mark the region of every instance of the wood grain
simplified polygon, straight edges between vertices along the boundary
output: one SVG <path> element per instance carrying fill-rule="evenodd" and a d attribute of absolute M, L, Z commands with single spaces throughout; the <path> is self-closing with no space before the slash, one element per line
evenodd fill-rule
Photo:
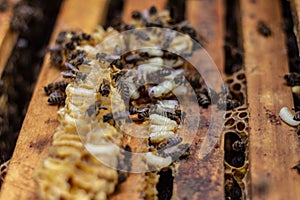
<path fill-rule="evenodd" d="M 40 75 L 24 121 L 9 168 L 9 170 L 0 194 L 0 199 L 35 199 L 37 194 L 37 189 L 33 179 L 34 170 L 40 165 L 40 163 L 48 154 L 48 150 L 52 142 L 52 137 L 58 124 L 57 117 L 57 106 L 47 106 L 47 99 L 42 88 L 45 85 L 54 80 L 59 76 L 60 72 L 57 68 L 50 66 L 49 59 L 49 55 L 46 55 Z M 101 20 L 103 20 L 108 0 L 88 0 L 84 1 L 78 0 L 65 0 L 62 5 L 51 40 L 51 44 L 53 44 L 57 35 L 61 30 L 72 29 L 81 29 L 87 32 L 91 32 Z"/>
<path fill-rule="evenodd" d="M 299 146 L 298 138 L 293 129 L 284 123 L 277 125 L 270 120 L 268 113 L 272 113 L 278 118 L 279 109 L 284 106 L 293 108 L 291 91 L 284 83 L 283 75 L 288 73 L 288 64 L 284 34 L 281 27 L 283 23 L 280 5 L 280 1 L 258 1 L 246 0 L 241 2 L 242 24 L 245 55 L 245 65 L 247 77 L 248 105 L 249 103 L 250 119 L 249 124 L 251 128 L 249 133 L 250 141 L 250 183 L 251 199 L 300 199 L 300 181 L 299 176 L 296 171 L 291 169 L 299 159 Z M 257 25 L 259 21 L 264 21 L 270 28 L 272 33 L 270 37 L 265 37 L 257 32 Z"/>
<path fill-rule="evenodd" d="M 5 66 L 14 47 L 16 43 L 18 37 L 18 33 L 10 30 L 10 21 L 13 15 L 13 5 L 19 1 L 20 0 L 9 0 L 8 2 L 8 6 L 4 12 L 0 12 L 0 77 L 1 77 L 4 70 Z"/>
<path fill-rule="evenodd" d="M 218 116 L 211 116 L 211 109 L 215 109 L 213 106 L 208 109 L 201 109 L 201 119 L 199 129 L 193 142 L 191 148 L 191 154 L 187 160 L 179 162 L 179 167 L 174 179 L 174 186 L 173 199 L 224 199 L 224 163 L 223 161 L 224 153 L 221 147 L 222 140 L 220 137 L 218 144 L 217 142 L 212 152 L 206 157 L 204 159 L 200 159 L 195 155 L 199 154 L 204 138 L 208 137 L 208 129 L 207 124 L 212 122 L 212 117 L 218 120 Z M 187 3 L 187 19 L 193 26 L 205 39 L 205 49 L 214 62 L 221 73 L 223 72 L 224 62 L 223 44 L 225 19 L 223 15 L 224 11 L 223 0 L 204 0 L 200 1 L 194 0 L 190 0 L 185 2 Z M 216 135 L 221 134 L 222 133 L 216 133 Z"/>

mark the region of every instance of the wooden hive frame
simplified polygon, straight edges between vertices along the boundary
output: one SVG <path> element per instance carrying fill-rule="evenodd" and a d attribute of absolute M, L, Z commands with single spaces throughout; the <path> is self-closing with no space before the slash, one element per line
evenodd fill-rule
<path fill-rule="evenodd" d="M 269 112 L 277 116 L 281 107 L 286 106 L 292 109 L 293 101 L 290 89 L 284 85 L 283 75 L 289 73 L 287 50 L 284 33 L 282 29 L 283 20 L 280 0 L 273 1 L 243 0 L 238 3 L 236 7 L 241 15 L 238 22 L 239 38 L 244 50 L 244 65 L 247 81 L 247 102 L 250 115 L 249 128 L 249 170 L 247 186 L 248 194 L 247 198 L 256 199 L 300 199 L 300 179 L 297 171 L 291 169 L 300 159 L 299 139 L 293 128 L 284 123 L 275 124 L 270 121 Z M 46 55 L 19 137 L 16 146 L 3 187 L 1 188 L 0 199 L 33 199 L 37 197 L 37 187 L 33 179 L 33 173 L 40 163 L 47 155 L 55 129 L 58 125 L 57 116 L 57 107 L 46 106 L 47 98 L 44 94 L 42 87 L 56 78 L 60 72 L 57 68 L 50 66 L 49 55 Z M 189 162 L 181 164 L 174 178 L 173 199 L 225 199 L 224 162 L 224 140 L 220 139 L 220 148 L 215 148 L 211 155 L 200 161 L 196 156 L 191 156 Z M 186 18 L 205 39 L 205 48 L 214 61 L 224 77 L 225 56 L 224 51 L 226 22 L 225 17 L 225 0 L 186 0 Z M 54 43 L 57 34 L 62 30 L 79 28 L 90 33 L 99 23 L 104 25 L 109 0 L 65 0 L 62 4 L 56 24 L 52 34 L 50 45 Z M 0 15 L 1 30 L 0 35 L 0 75 L 3 70 L 7 60 L 17 39 L 17 34 L 10 32 L 7 20 L 11 15 L 9 11 Z M 138 180 L 144 178 L 140 174 L 131 174 L 126 181 L 110 199 L 141 199 L 139 187 L 143 187 Z M 134 10 L 144 10 L 155 4 L 159 11 L 166 7 L 167 0 L 125 0 L 121 18 L 126 22 L 130 21 L 130 13 Z M 300 38 L 299 24 L 300 16 L 300 0 L 292 0 L 291 4 L 293 12 L 296 34 L 299 44 Z M 270 28 L 272 32 L 271 36 L 265 37 L 258 33 L 257 28 L 258 21 L 264 21 Z M 206 131 L 204 126 L 201 133 Z M 206 135 L 199 135 L 198 139 Z M 195 150 L 195 154 L 200 153 Z"/>

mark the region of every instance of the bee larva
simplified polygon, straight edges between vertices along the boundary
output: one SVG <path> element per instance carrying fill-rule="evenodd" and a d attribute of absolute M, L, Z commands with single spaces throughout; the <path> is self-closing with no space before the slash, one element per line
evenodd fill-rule
<path fill-rule="evenodd" d="M 297 121 L 293 119 L 294 117 L 293 115 L 287 107 L 282 107 L 279 113 L 280 118 L 286 123 L 291 126 L 296 126 L 300 124 L 300 121 Z"/>
<path fill-rule="evenodd" d="M 150 87 L 150 88 L 148 92 L 149 97 L 151 98 L 155 97 L 156 98 L 162 97 L 170 92 L 178 86 L 172 81 L 166 80 L 156 86 Z"/>
<path fill-rule="evenodd" d="M 167 124 L 165 125 L 150 125 L 149 129 L 150 129 L 151 132 L 155 132 L 168 131 L 174 131 L 178 128 L 177 125 L 176 123 L 176 125 L 172 124 Z"/>
<path fill-rule="evenodd" d="M 296 121 L 300 121 L 300 111 L 297 111 L 294 116 L 293 119 Z"/>
<path fill-rule="evenodd" d="M 158 150 L 162 150 L 166 148 L 168 148 L 172 146 L 174 146 L 182 142 L 182 138 L 178 136 L 174 136 L 176 137 L 172 137 L 167 139 L 159 144 L 157 148 Z"/>
<path fill-rule="evenodd" d="M 160 132 L 151 132 L 150 135 L 150 141 L 153 143 L 158 143 L 163 141 L 169 138 L 175 137 L 173 136 L 175 135 L 174 132 L 170 131 L 162 131 Z"/>
<path fill-rule="evenodd" d="M 236 141 L 232 144 L 232 149 L 236 151 L 244 151 L 245 150 L 245 146 L 243 142 L 238 140 Z"/>
<path fill-rule="evenodd" d="M 66 94 L 64 92 L 57 90 L 51 93 L 49 99 L 48 97 L 48 102 L 52 105 L 60 105 L 64 103 L 66 96 Z"/>
<path fill-rule="evenodd" d="M 170 157 L 166 157 L 166 158 L 155 155 L 153 153 L 149 152 L 147 152 L 145 157 L 146 159 L 146 161 L 148 165 L 160 168 L 167 166 L 172 163 L 172 158 Z"/>
<path fill-rule="evenodd" d="M 208 107 L 210 104 L 210 100 L 207 95 L 203 94 L 204 93 L 201 93 L 197 94 L 197 96 L 198 104 L 204 108 L 208 108 Z"/>
<path fill-rule="evenodd" d="M 134 99 L 138 99 L 140 96 L 140 95 L 137 88 L 134 83 L 128 82 L 127 81 L 127 85 L 129 89 L 129 92 L 130 98 Z"/>
<path fill-rule="evenodd" d="M 151 114 L 149 118 L 150 118 L 151 124 L 164 125 L 172 125 L 176 126 L 178 124 L 175 121 L 168 118 L 164 116 L 156 114 Z"/>
<path fill-rule="evenodd" d="M 171 110 L 178 109 L 179 107 L 178 101 L 176 100 L 160 100 L 157 105 L 163 108 L 164 109 L 168 110 L 166 111 Z"/>
<path fill-rule="evenodd" d="M 46 86 L 44 86 L 44 90 L 47 95 L 49 95 L 56 90 L 66 91 L 65 90 L 68 84 L 68 82 L 64 81 L 60 81 L 58 82 L 51 83 Z"/>
<path fill-rule="evenodd" d="M 143 53 L 148 53 L 146 54 L 154 57 L 162 57 L 163 55 L 163 51 L 160 49 L 151 48 L 147 48 L 140 51 Z"/>
<path fill-rule="evenodd" d="M 103 79 L 103 80 L 99 87 L 99 92 L 102 96 L 106 96 L 107 97 L 110 93 L 111 88 L 110 87 L 110 83 L 107 79 Z"/>

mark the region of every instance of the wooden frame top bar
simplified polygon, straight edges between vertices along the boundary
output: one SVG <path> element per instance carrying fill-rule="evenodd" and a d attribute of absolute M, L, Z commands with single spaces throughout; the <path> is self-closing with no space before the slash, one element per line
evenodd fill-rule
<path fill-rule="evenodd" d="M 285 85 L 283 76 L 289 72 L 288 65 L 284 34 L 282 28 L 282 15 L 280 5 L 280 1 L 258 1 L 246 0 L 241 2 L 241 6 L 244 47 L 245 53 L 245 65 L 247 77 L 247 82 L 248 100 L 250 115 L 250 156 L 250 183 L 251 199 L 300 199 L 300 180 L 296 170 L 290 169 L 299 161 L 299 145 L 298 138 L 293 128 L 282 122 L 279 125 L 270 121 L 269 114 L 274 115 L 277 119 L 280 108 L 284 106 L 291 108 L 293 107 L 290 88 Z M 270 28 L 272 32 L 271 36 L 266 37 L 257 32 L 257 28 L 259 21 L 263 21 Z"/>

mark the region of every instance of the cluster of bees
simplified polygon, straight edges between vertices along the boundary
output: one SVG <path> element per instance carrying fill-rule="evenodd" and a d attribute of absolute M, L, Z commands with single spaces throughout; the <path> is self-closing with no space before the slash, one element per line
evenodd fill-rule
<path fill-rule="evenodd" d="M 146 128 L 147 132 L 145 159 L 149 170 L 156 170 L 172 164 L 176 159 L 188 156 L 189 144 L 180 133 L 186 114 L 181 107 L 180 102 L 177 97 L 182 96 L 189 98 L 190 92 L 187 85 L 190 84 L 195 95 L 198 105 L 207 108 L 211 104 L 216 104 L 220 110 L 233 110 L 244 103 L 244 98 L 236 98 L 237 95 L 232 92 L 231 85 L 222 85 L 219 93 L 206 86 L 204 81 L 200 74 L 191 72 L 191 65 L 185 61 L 185 57 L 191 56 L 195 48 L 194 42 L 199 40 L 195 30 L 186 22 L 177 23 L 170 18 L 167 12 L 158 13 L 155 7 L 151 7 L 147 12 L 132 12 L 133 24 L 120 24 L 118 28 L 123 31 L 129 31 L 129 36 L 115 38 L 115 41 L 109 44 L 100 44 L 111 34 L 121 35 L 116 31 L 110 29 L 106 31 L 100 28 L 92 35 L 70 31 L 61 32 L 58 36 L 55 45 L 50 50 L 52 64 L 66 69 L 61 74 L 62 80 L 51 83 L 43 88 L 49 97 L 48 102 L 54 105 L 66 105 L 59 111 L 62 125 L 67 131 L 71 125 L 71 118 L 83 120 L 97 120 L 100 127 L 114 127 L 114 135 L 116 130 L 121 130 L 125 123 L 133 122 Z M 120 96 L 126 109 L 113 109 L 109 100 L 113 96 Z M 246 146 L 240 138 L 231 144 L 232 151 L 244 152 Z M 115 149 L 111 147 L 104 149 L 94 144 L 88 144 L 87 149 L 99 153 L 100 149 L 115 155 Z M 78 96 L 88 99 L 95 98 L 87 105 L 75 101 Z M 95 81 L 97 72 L 93 71 L 99 67 L 103 75 L 100 82 Z M 127 178 L 119 172 L 119 183 Z M 168 28 L 164 34 L 157 29 L 161 27 Z M 238 156 L 231 162 L 242 163 Z M 162 43 L 162 49 L 155 47 L 156 43 Z M 41 174 L 50 169 L 44 166 L 44 170 L 39 173 Z M 184 34 L 178 34 L 169 30 L 175 30 Z M 153 48 L 140 48 L 147 45 Z M 39 177 L 38 181 L 43 182 L 43 178 Z M 117 180 L 113 180 L 112 182 L 117 184 Z M 162 37 L 161 41 L 156 37 Z M 136 29 L 145 27 L 147 29 Z"/>

